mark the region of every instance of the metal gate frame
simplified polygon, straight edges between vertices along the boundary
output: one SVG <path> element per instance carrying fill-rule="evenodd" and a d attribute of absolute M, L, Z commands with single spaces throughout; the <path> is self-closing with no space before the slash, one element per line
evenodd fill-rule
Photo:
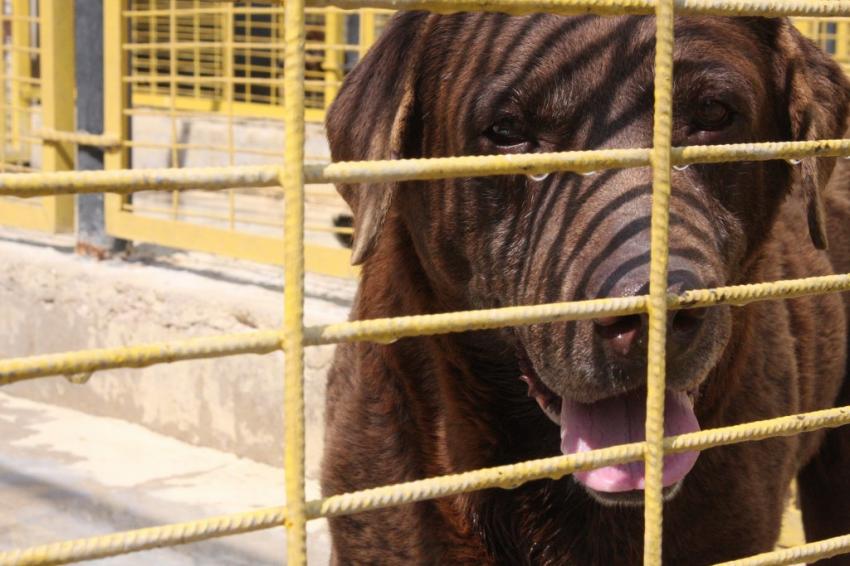
<path fill-rule="evenodd" d="M 75 111 L 74 93 L 74 35 L 73 2 L 68 0 L 39 0 L 39 14 L 30 14 L 30 0 L 12 0 L 11 28 L 12 40 L 8 48 L 11 52 L 11 74 L 5 73 L 7 45 L 0 50 L 0 138 L 0 170 L 7 171 L 7 151 L 21 151 L 30 143 L 42 143 L 42 171 L 73 170 L 75 165 L 75 146 L 66 142 L 47 141 L 30 131 L 30 114 L 22 110 L 29 107 L 32 98 L 23 91 L 25 86 L 31 91 L 36 84 L 40 85 L 40 97 L 42 108 L 42 128 L 46 131 L 73 131 Z M 72 231 L 74 227 L 74 197 L 69 195 L 43 197 L 34 202 L 16 202 L 10 199 L 0 199 L 0 224 L 55 233 Z M 33 78 L 29 57 L 33 45 L 30 29 L 32 20 L 40 23 L 39 44 L 41 67 L 40 81 Z M 11 83 L 9 91 L 11 100 L 7 100 L 6 81 Z M 7 111 L 10 107 L 12 124 L 7 124 Z"/>

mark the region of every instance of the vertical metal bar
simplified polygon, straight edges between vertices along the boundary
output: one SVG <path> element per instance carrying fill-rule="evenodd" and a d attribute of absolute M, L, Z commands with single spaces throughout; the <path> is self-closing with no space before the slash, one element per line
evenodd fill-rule
<path fill-rule="evenodd" d="M 796 19 L 795 24 L 801 31 L 805 35 L 810 38 L 814 41 L 818 42 L 817 33 L 817 28 L 816 23 L 811 20 L 805 19 Z"/>
<path fill-rule="evenodd" d="M 339 90 L 339 84 L 343 76 L 344 53 L 338 46 L 343 43 L 343 14 L 335 9 L 329 8 L 324 12 L 325 28 L 324 32 L 326 48 L 324 58 L 324 109 L 328 107 L 335 98 Z"/>
<path fill-rule="evenodd" d="M 669 226 L 669 205 L 671 189 L 670 155 L 672 122 L 672 101 L 674 0 L 656 0 L 656 37 L 653 146 L 651 156 L 653 183 L 652 201 L 649 318 L 645 473 L 645 507 L 644 564 L 648 566 L 661 565 L 663 504 L 662 494 L 665 378 L 665 357 L 667 314 L 667 281 Z"/>
<path fill-rule="evenodd" d="M 306 563 L 306 522 L 305 513 L 303 357 L 304 214 L 304 115 L 305 35 L 304 0 L 288 0 L 285 6 L 284 116 L 285 120 L 284 167 L 281 173 L 285 205 L 284 236 L 285 287 L 284 292 L 285 410 L 285 468 L 288 545 L 288 566 L 298 566 Z"/>
<path fill-rule="evenodd" d="M 177 7 L 176 0 L 169 0 L 168 26 L 169 60 L 169 109 L 170 125 L 171 167 L 180 168 L 180 152 L 177 146 L 179 140 L 176 111 L 177 97 L 177 50 L 176 45 L 178 41 L 177 24 L 177 17 L 176 13 Z M 172 219 L 177 220 L 179 215 L 180 193 L 172 190 L 171 207 Z"/>
<path fill-rule="evenodd" d="M 200 31 L 201 27 L 200 23 L 200 7 L 199 0 L 194 0 L 193 5 L 193 42 L 194 40 L 193 76 L 195 80 L 193 87 L 194 96 L 199 100 L 201 97 L 201 88 L 202 84 L 200 79 L 202 74 L 201 69 L 201 49 L 200 44 L 201 40 Z"/>
<path fill-rule="evenodd" d="M 124 113 L 129 104 L 131 86 L 123 83 L 123 77 L 127 75 L 129 56 L 123 47 L 127 41 L 128 22 L 124 16 L 129 0 L 106 0 L 103 5 L 103 38 L 104 48 L 103 71 L 104 101 L 104 132 L 124 142 L 129 138 L 129 119 Z M 110 233 L 120 221 L 120 216 L 126 199 L 122 195 L 108 194 L 105 198 L 104 207 L 106 232 Z M 129 149 L 122 145 L 121 149 L 107 152 L 104 157 L 104 167 L 108 170 L 126 169 L 130 164 Z M 152 70 L 156 63 L 152 50 L 150 63 Z M 149 32 L 148 39 L 152 39 Z"/>
<path fill-rule="evenodd" d="M 227 111 L 227 124 L 228 162 L 231 166 L 235 164 L 235 139 L 234 116 L 234 30 L 233 4 L 228 2 L 225 6 L 223 36 L 224 65 L 223 70 L 226 81 L 225 86 L 225 100 Z M 230 230 L 235 230 L 235 193 L 233 189 L 228 189 L 228 225 Z"/>
<path fill-rule="evenodd" d="M 26 93 L 34 89 L 35 85 L 23 82 L 22 79 L 31 77 L 31 50 L 32 46 L 30 28 L 30 5 L 29 0 L 12 0 L 12 19 L 11 23 L 12 33 L 11 51 L 10 104 L 10 115 L 12 119 L 11 130 L 12 145 L 17 155 L 24 155 L 24 150 L 30 146 L 23 141 L 21 137 L 29 135 L 31 114 L 25 110 L 30 108 L 30 96 Z"/>
<path fill-rule="evenodd" d="M 9 20 L 7 10 L 7 6 L 4 2 L 0 7 L 0 27 L 3 31 L 3 36 L 0 40 L 0 172 L 6 172 L 7 168 L 7 144 L 9 140 L 7 116 L 8 104 L 6 89 L 8 83 L 6 58 L 7 48 L 5 33 L 6 25 Z M 14 46 L 14 37 L 9 47 L 10 48 Z M 14 50 L 10 53 L 14 58 Z"/>
<path fill-rule="evenodd" d="M 87 132 L 102 133 L 104 127 L 103 10 L 103 0 L 75 0 L 75 31 L 77 44 L 86 48 L 77 50 L 75 64 L 77 89 L 76 104 L 78 128 Z M 104 204 L 104 194 L 78 194 L 76 212 L 77 222 L 76 253 L 103 258 L 125 247 L 125 242 L 110 237 L 105 233 Z M 77 150 L 77 170 L 102 170 L 104 166 L 104 152 L 99 148 L 80 145 Z"/>
<path fill-rule="evenodd" d="M 151 94 L 160 94 L 159 68 L 159 51 L 157 47 L 159 43 L 159 32 L 158 23 L 159 17 L 155 15 L 148 15 L 148 40 L 151 44 L 150 55 L 150 59 L 152 80 L 149 87 Z M 156 7 L 152 2 L 154 0 L 148 0 L 147 8 L 152 10 Z"/>
<path fill-rule="evenodd" d="M 841 20 L 836 22 L 836 35 L 835 39 L 836 49 L 835 58 L 842 64 L 846 64 L 848 57 L 848 41 L 850 41 L 850 36 L 848 33 L 848 27 L 850 24 L 847 20 Z"/>
<path fill-rule="evenodd" d="M 44 128 L 62 131 L 74 131 L 74 96 L 74 4 L 65 0 L 40 0 L 41 33 L 41 97 Z M 72 196 L 46 197 L 43 201 L 50 231 L 71 231 L 74 225 L 74 201 Z M 73 143 L 43 143 L 43 171 L 73 170 L 75 161 Z"/>
<path fill-rule="evenodd" d="M 361 9 L 360 12 L 359 22 L 360 26 L 359 35 L 359 55 L 361 60 L 375 40 L 375 12 L 371 9 Z"/>

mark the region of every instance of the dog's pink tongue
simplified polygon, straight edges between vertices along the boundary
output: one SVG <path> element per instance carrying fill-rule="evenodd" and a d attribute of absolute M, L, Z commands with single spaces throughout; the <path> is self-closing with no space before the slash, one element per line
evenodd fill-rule
<path fill-rule="evenodd" d="M 563 399 L 560 419 L 562 440 L 561 447 L 563 454 L 569 454 L 645 440 L 645 391 L 638 391 L 589 404 L 583 404 Z M 644 463 L 640 461 L 576 473 L 574 477 L 589 488 L 602 492 L 619 492 L 644 489 Z M 699 431 L 699 425 L 691 403 L 686 394 L 667 391 L 665 397 L 664 432 L 666 436 L 676 435 Z M 697 459 L 699 452 L 682 453 L 666 455 L 664 459 L 663 486 L 669 486 L 679 481 L 691 470 Z"/>

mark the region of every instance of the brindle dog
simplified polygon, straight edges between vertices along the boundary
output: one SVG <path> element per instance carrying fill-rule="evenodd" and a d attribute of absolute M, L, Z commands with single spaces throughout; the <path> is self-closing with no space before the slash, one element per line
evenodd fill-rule
<path fill-rule="evenodd" d="M 368 343 L 340 345 L 329 379 L 323 485 L 325 495 L 642 440 L 647 320 L 639 315 L 398 340 L 389 346 Z M 335 161 L 641 147 L 652 145 L 654 19 L 641 17 L 577 17 L 404 13 L 394 18 L 376 45 L 346 80 L 326 122 Z M 587 175 L 507 176 L 420 182 L 345 184 L 338 187 L 355 214 L 353 261 L 364 265 L 352 318 L 361 319 L 646 294 L 652 173 L 646 167 Z M 330 520 L 336 564 L 635 564 L 641 561 L 643 466 L 634 464 L 526 484 L 514 490 L 487 490 Z M 847 386 L 848 304 L 837 294 L 670 313 L 668 327 L 666 431 L 667 435 L 826 408 L 850 402 Z M 780 160 L 690 166 L 672 173 L 669 291 L 850 272 L 850 183 L 824 187 L 836 160 L 808 158 L 797 164 Z M 684 17 L 676 21 L 673 144 L 686 145 L 836 138 L 844 134 L 850 89 L 838 66 L 783 19 Z M 717 448 L 665 459 L 664 555 L 668 564 L 705 564 L 770 550 L 776 541 L 791 479 L 796 477 L 809 541 L 850 531 L 850 432 L 841 429 Z"/>

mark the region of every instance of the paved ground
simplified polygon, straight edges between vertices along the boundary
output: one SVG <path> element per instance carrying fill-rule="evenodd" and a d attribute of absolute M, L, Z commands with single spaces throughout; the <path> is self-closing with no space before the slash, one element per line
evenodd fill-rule
<path fill-rule="evenodd" d="M 192 446 L 123 421 L 89 415 L 0 393 L 0 499 L 4 504 L 4 512 L 0 518 L 0 551 L 73 538 L 90 536 L 225 513 L 244 511 L 283 503 L 283 470 L 213 450 Z M 97 562 L 102 564 L 179 566 L 190 565 L 250 565 L 283 564 L 285 552 L 284 530 L 276 529 L 118 557 Z M 324 521 L 309 523 L 310 564 L 327 564 L 329 543 Z M 308 484 L 308 497 L 318 496 L 317 485 Z"/>

